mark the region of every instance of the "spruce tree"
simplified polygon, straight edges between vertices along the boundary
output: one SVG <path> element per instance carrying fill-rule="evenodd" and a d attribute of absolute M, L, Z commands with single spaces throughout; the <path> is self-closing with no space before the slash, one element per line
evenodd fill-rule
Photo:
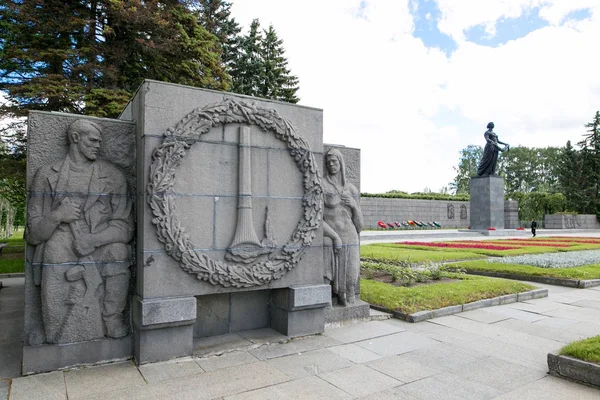
<path fill-rule="evenodd" d="M 42 0 L 18 1 L 0 0 L 0 90 L 8 94 L 8 101 L 0 107 L 0 119 L 26 116 L 29 110 L 61 111 L 78 113 L 82 112 L 82 101 L 85 90 L 84 80 L 80 73 L 82 61 L 77 43 L 85 31 L 87 12 L 85 2 L 76 1 Z"/>
<path fill-rule="evenodd" d="M 258 19 L 254 19 L 251 23 L 249 33 L 241 38 L 239 55 L 232 65 L 232 90 L 237 93 L 253 96 L 261 96 L 260 90 L 264 77 L 265 70 L 261 52 L 262 36 L 260 29 L 260 23 Z"/>
<path fill-rule="evenodd" d="M 298 89 L 298 78 L 290 74 L 290 71 L 287 66 L 288 62 L 284 55 L 283 41 L 279 39 L 273 26 L 271 24 L 268 29 L 264 31 L 264 37 L 261 47 L 261 53 L 264 65 L 264 76 L 259 89 L 260 96 L 263 97 L 292 103 L 296 103 L 300 100 L 296 95 Z"/>
<path fill-rule="evenodd" d="M 231 75 L 232 65 L 238 56 L 241 37 L 240 36 L 241 29 L 239 25 L 231 15 L 231 3 L 223 0 L 199 0 L 198 5 L 198 18 L 200 25 L 217 38 L 221 46 L 221 61 L 227 73 Z"/>
<path fill-rule="evenodd" d="M 558 178 L 560 190 L 565 195 L 568 210 L 573 211 L 579 211 L 583 209 L 585 197 L 583 185 L 585 184 L 585 179 L 583 179 L 581 165 L 581 155 L 572 145 L 570 141 L 567 141 L 566 145 L 563 149 L 559 159 L 558 174 Z"/>

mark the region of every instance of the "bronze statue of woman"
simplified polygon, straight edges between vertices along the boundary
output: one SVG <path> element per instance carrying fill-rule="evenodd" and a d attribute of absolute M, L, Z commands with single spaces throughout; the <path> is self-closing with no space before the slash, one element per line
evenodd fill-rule
<path fill-rule="evenodd" d="M 487 126 L 487 130 L 484 135 L 486 142 L 483 155 L 478 167 L 477 176 L 486 176 L 495 175 L 499 152 L 504 151 L 508 151 L 510 147 L 507 143 L 501 142 L 498 138 L 497 134 L 493 131 L 495 123 L 491 122 Z M 501 149 L 500 145 L 504 145 L 505 147 Z"/>

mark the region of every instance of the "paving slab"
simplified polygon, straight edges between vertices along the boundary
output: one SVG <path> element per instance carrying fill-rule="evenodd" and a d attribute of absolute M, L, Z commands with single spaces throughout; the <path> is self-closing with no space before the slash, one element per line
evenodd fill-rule
<path fill-rule="evenodd" d="M 536 323 L 532 323 L 514 319 L 508 319 L 493 324 L 503 328 L 523 332 L 535 336 L 549 339 L 561 342 L 566 344 L 567 343 L 584 338 L 585 336 L 566 329 L 559 329 L 554 327 L 546 326 Z"/>
<path fill-rule="evenodd" d="M 554 310 L 563 305 L 555 302 L 554 302 L 547 298 L 542 299 L 526 301 L 513 303 L 505 306 L 515 309 L 518 309 L 535 313 L 543 315 L 547 311 Z"/>
<path fill-rule="evenodd" d="M 439 326 L 430 320 L 424 321 L 420 323 L 413 323 L 409 322 L 399 319 L 394 318 L 389 320 L 383 321 L 383 323 L 398 327 L 403 329 L 403 331 L 408 331 L 416 333 L 427 331 L 429 331 Z"/>
<path fill-rule="evenodd" d="M 378 392 L 359 398 L 359 400 L 399 400 L 397 399 L 406 400 L 419 400 L 418 398 L 408 394 L 402 390 L 402 386 L 397 387 Z"/>
<path fill-rule="evenodd" d="M 559 309 L 548 311 L 545 315 L 554 317 L 558 317 L 576 319 L 580 322 L 586 322 L 595 323 L 600 320 L 600 310 L 596 310 L 578 307 L 576 306 L 572 306 L 567 310 L 563 309 Z"/>
<path fill-rule="evenodd" d="M 358 364 L 380 359 L 382 356 L 372 352 L 354 344 L 346 344 L 338 346 L 330 347 L 329 346 L 328 350 L 353 362 Z"/>
<path fill-rule="evenodd" d="M 521 400 L 525 399 L 546 400 L 596 400 L 600 398 L 600 390 L 551 376 L 545 377 L 497 397 L 493 400 Z"/>
<path fill-rule="evenodd" d="M 312 399 L 317 400 L 342 399 L 351 399 L 352 396 L 316 376 L 309 376 L 301 379 L 283 383 L 231 396 L 225 397 L 225 400 L 270 400 L 293 399 Z"/>
<path fill-rule="evenodd" d="M 10 381 L 6 380 L 0 380 L 0 400 L 4 400 L 8 399 Z"/>
<path fill-rule="evenodd" d="M 474 309 L 476 310 L 466 311 L 459 314 L 459 317 L 473 320 L 479 322 L 489 324 L 504 320 L 510 318 L 506 316 L 491 312 L 486 309 Z"/>
<path fill-rule="evenodd" d="M 139 370 L 131 361 L 97 366 L 92 368 L 88 367 L 77 369 L 68 370 L 64 372 L 64 378 L 66 385 L 69 400 L 82 399 L 90 395 L 102 395 L 118 389 L 138 385 L 142 385 L 146 383 Z"/>
<path fill-rule="evenodd" d="M 67 400 L 67 391 L 65 383 L 65 379 L 62 370 L 48 373 L 13 379 L 10 388 L 10 400 Z"/>
<path fill-rule="evenodd" d="M 490 356 L 472 349 L 446 343 L 440 343 L 434 346 L 422 348 L 399 356 L 405 361 L 409 361 L 441 371 L 452 372 L 460 366 L 489 358 Z"/>
<path fill-rule="evenodd" d="M 545 361 L 547 355 L 547 351 L 511 344 L 485 337 L 479 339 L 467 342 L 462 345 L 466 350 L 475 350 L 481 353 L 503 360 L 508 361 L 538 371 L 547 372 L 547 364 Z"/>
<path fill-rule="evenodd" d="M 546 372 L 532 370 L 523 366 L 493 357 L 490 357 L 485 359 L 461 365 L 454 368 L 453 373 L 468 380 L 478 382 L 497 389 L 503 392 L 508 392 L 526 384 L 540 379 L 546 375 Z"/>
<path fill-rule="evenodd" d="M 233 351 L 225 354 L 212 356 L 202 358 L 198 358 L 194 361 L 205 371 L 210 371 L 253 363 L 259 361 L 256 357 L 245 351 Z"/>
<path fill-rule="evenodd" d="M 354 365 L 354 363 L 326 349 L 317 350 L 275 358 L 268 360 L 268 364 L 282 372 L 292 379 L 298 379 L 313 375 L 321 375 L 328 372 L 342 368 L 346 368 Z"/>
<path fill-rule="evenodd" d="M 476 382 L 466 380 L 452 373 L 444 373 L 433 376 L 401 386 L 401 390 L 419 399 L 467 400 L 483 400 L 492 399 L 502 394 L 498 389 Z"/>
<path fill-rule="evenodd" d="M 305 337 L 295 339 L 283 344 L 275 344 L 265 345 L 249 352 L 259 360 L 267 360 L 273 358 L 285 356 L 292 354 L 305 352 L 321 348 L 331 347 L 342 344 L 342 343 L 330 337 L 323 335 L 317 335 L 313 336 Z"/>
<path fill-rule="evenodd" d="M 366 363 L 366 366 L 398 380 L 403 383 L 408 383 L 435 375 L 440 374 L 442 370 L 435 368 L 433 363 L 428 366 L 416 361 L 406 358 L 407 353 L 402 355 L 386 357 L 381 359 Z"/>
<path fill-rule="evenodd" d="M 448 343 L 463 348 L 466 352 L 475 351 L 489 356 L 493 356 L 541 371 L 547 371 L 547 366 L 545 362 L 547 352 L 543 351 L 521 346 L 508 344 L 495 339 L 479 335 L 440 325 L 436 328 L 422 333 L 423 335 L 437 340 L 443 343 Z"/>
<path fill-rule="evenodd" d="M 235 348 L 250 347 L 254 344 L 249 340 L 236 333 L 227 334 L 202 338 L 195 338 L 193 345 L 193 354 L 201 356 L 206 355 L 223 353 Z"/>
<path fill-rule="evenodd" d="M 144 378 L 147 383 L 153 383 L 167 380 L 175 378 L 184 377 L 199 374 L 205 371 L 195 362 L 193 358 L 189 357 L 188 358 L 171 361 L 147 364 L 138 367 Z"/>
<path fill-rule="evenodd" d="M 478 335 L 495 339 L 509 344 L 513 344 L 549 352 L 554 351 L 562 347 L 562 343 L 557 341 L 538 337 L 521 332 L 505 329 L 501 327 L 477 322 L 455 316 L 448 316 L 436 319 L 436 323 Z"/>
<path fill-rule="evenodd" d="M 388 335 L 406 330 L 404 328 L 386 323 L 387 321 L 373 321 L 369 322 L 365 322 L 334 328 L 326 331 L 323 335 L 330 337 L 343 343 L 352 343 L 375 337 Z"/>
<path fill-rule="evenodd" d="M 425 347 L 434 346 L 440 342 L 429 338 L 420 334 L 407 331 L 363 341 L 357 343 L 357 345 L 377 354 L 384 356 L 390 356 L 404 353 Z"/>
<path fill-rule="evenodd" d="M 354 365 L 354 366 L 333 371 L 322 375 L 321 378 L 333 385 L 356 397 L 360 396 L 364 396 L 390 388 L 398 386 L 401 382 L 388 376 L 363 365 Z"/>
<path fill-rule="evenodd" d="M 505 306 L 492 307 L 487 310 L 491 315 L 496 315 L 500 318 L 505 318 L 503 319 L 511 318 L 515 319 L 530 322 L 534 322 L 546 318 L 545 316 L 538 313 L 515 309 L 504 305 Z"/>
<path fill-rule="evenodd" d="M 590 308 L 598 310 L 600 310 L 600 300 L 583 299 L 571 304 L 574 306 L 586 308 Z"/>
<path fill-rule="evenodd" d="M 213 399 L 236 394 L 288 381 L 289 379 L 286 375 L 269 366 L 263 361 L 246 365 L 242 368 L 235 366 L 188 377 L 171 379 L 167 381 L 144 385 L 132 386 L 123 389 L 102 393 L 87 397 L 86 400 L 96 400 L 112 399 L 122 400 L 171 399 L 185 400 L 190 399 Z"/>
<path fill-rule="evenodd" d="M 24 321 L 24 282 L 23 278 L 2 278 L 3 287 L 0 291 L 0 331 L 0 380 L 15 378 L 21 376 L 22 345 L 21 338 L 22 340 Z"/>
<path fill-rule="evenodd" d="M 21 375 L 22 345 L 20 339 L 21 335 L 20 334 L 16 337 L 19 339 L 17 343 L 4 344 L 0 345 L 0 379 L 10 379 L 18 377 Z"/>

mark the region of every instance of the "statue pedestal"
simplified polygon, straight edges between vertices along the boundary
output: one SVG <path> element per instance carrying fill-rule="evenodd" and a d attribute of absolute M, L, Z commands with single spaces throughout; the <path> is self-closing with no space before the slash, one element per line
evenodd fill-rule
<path fill-rule="evenodd" d="M 478 231 L 488 231 L 489 227 L 498 230 L 504 230 L 504 183 L 503 178 L 497 175 L 490 176 L 473 177 L 470 182 L 470 229 Z"/>

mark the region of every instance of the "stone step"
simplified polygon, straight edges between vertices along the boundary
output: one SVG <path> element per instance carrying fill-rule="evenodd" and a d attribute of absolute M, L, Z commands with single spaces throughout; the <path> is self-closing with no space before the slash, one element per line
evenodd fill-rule
<path fill-rule="evenodd" d="M 394 316 L 392 314 L 372 309 L 370 309 L 370 320 L 373 321 L 378 321 L 390 319 Z"/>

